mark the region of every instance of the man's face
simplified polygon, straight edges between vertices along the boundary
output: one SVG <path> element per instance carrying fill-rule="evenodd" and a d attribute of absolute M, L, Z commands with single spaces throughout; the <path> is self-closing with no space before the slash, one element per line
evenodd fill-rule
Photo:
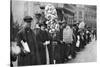
<path fill-rule="evenodd" d="M 45 30 L 45 27 L 43 26 L 41 26 L 41 30 Z"/>
<path fill-rule="evenodd" d="M 70 29 L 70 26 L 66 26 L 66 29 Z"/>
<path fill-rule="evenodd" d="M 31 23 L 27 23 L 27 27 L 30 28 L 31 27 Z"/>

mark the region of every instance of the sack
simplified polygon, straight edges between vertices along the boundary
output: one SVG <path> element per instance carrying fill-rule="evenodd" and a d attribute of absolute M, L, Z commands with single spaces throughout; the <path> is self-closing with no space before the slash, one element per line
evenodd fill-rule
<path fill-rule="evenodd" d="M 21 51 L 20 47 L 15 45 L 16 46 L 12 46 L 11 49 L 12 54 L 14 54 L 18 55 Z"/>
<path fill-rule="evenodd" d="M 63 34 L 63 41 L 66 43 L 72 43 L 73 39 L 73 31 L 70 29 L 66 29 L 68 30 L 64 29 Z"/>

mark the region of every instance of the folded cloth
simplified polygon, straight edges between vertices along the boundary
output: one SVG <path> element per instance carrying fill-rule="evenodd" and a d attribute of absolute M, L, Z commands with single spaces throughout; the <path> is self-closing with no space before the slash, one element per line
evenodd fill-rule
<path fill-rule="evenodd" d="M 30 52 L 29 46 L 28 46 L 27 42 L 23 42 L 23 39 L 21 42 L 24 48 L 25 53 L 26 52 Z"/>

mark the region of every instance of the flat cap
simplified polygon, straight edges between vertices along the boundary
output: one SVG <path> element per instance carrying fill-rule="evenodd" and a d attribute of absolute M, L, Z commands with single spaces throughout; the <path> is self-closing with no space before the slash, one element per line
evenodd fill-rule
<path fill-rule="evenodd" d="M 23 20 L 25 21 L 23 22 L 29 23 L 34 19 L 30 16 L 25 16 Z"/>

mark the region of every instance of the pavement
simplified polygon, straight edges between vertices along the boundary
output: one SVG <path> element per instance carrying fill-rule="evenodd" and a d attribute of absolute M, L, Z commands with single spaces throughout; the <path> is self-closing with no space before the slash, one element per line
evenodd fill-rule
<path fill-rule="evenodd" d="M 92 62 L 96 62 L 97 60 L 97 41 L 93 40 L 91 41 L 93 42 L 91 42 L 85 46 L 85 47 L 82 51 L 78 52 L 77 53 L 76 58 L 69 61 L 68 63 L 79 63 Z"/>
<path fill-rule="evenodd" d="M 96 62 L 97 60 L 97 41 L 93 40 L 91 41 L 93 42 L 91 42 L 85 46 L 85 47 L 82 51 L 78 52 L 77 53 L 76 57 L 73 59 L 72 59 L 66 63 L 81 63 L 92 62 Z M 48 55 L 49 57 L 48 50 L 49 49 L 46 49 L 47 59 L 47 64 L 49 64 L 49 60 Z M 17 67 L 17 61 L 12 63 L 14 64 L 14 67 Z"/>

